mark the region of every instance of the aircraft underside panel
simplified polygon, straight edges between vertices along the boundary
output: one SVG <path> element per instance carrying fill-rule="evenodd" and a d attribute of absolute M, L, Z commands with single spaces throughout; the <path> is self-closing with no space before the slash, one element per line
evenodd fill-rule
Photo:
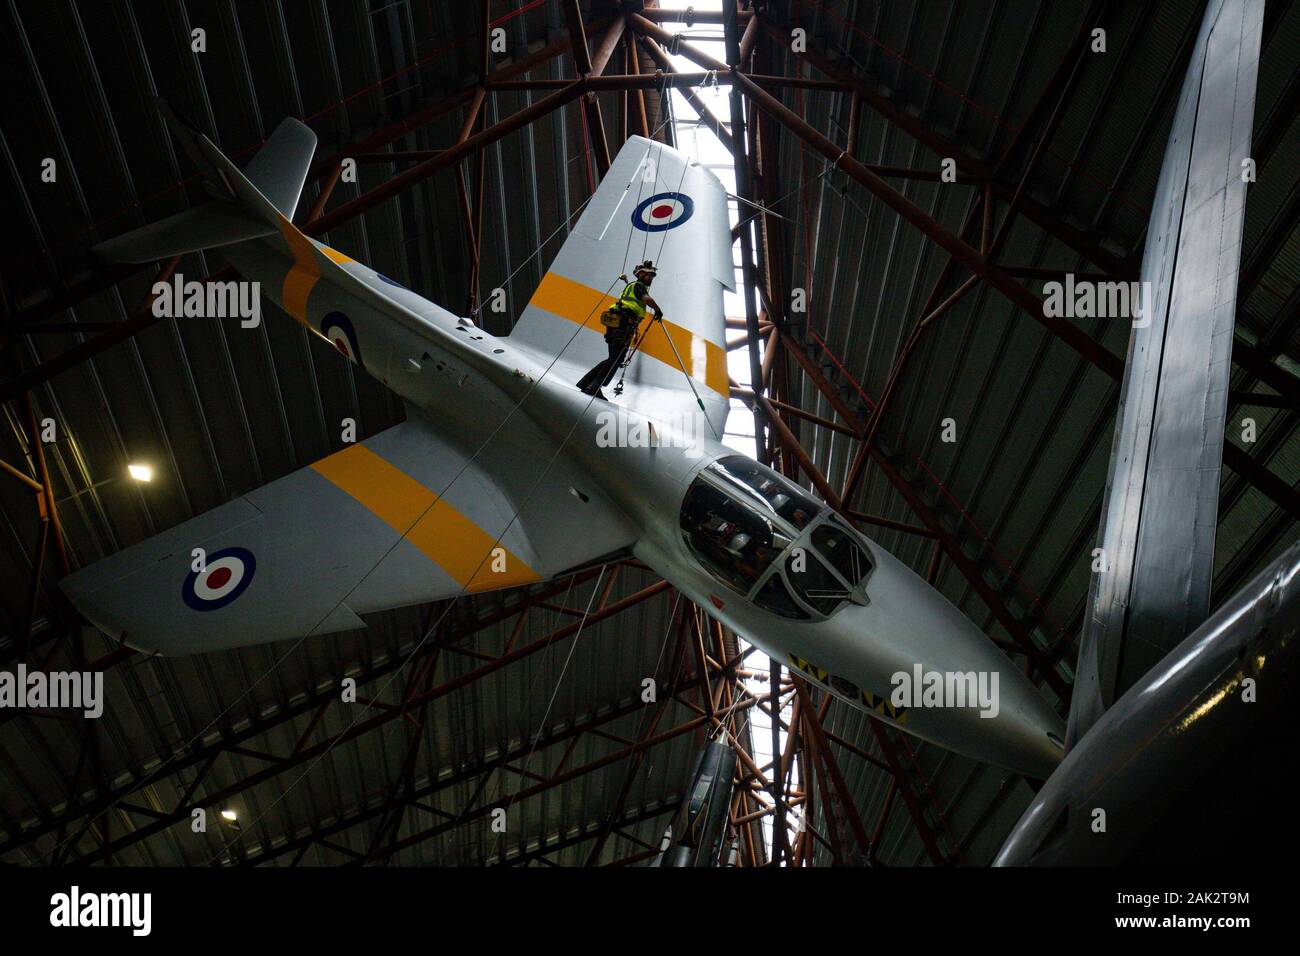
<path fill-rule="evenodd" d="M 1132 331 L 1112 452 L 1097 559 L 1103 569 L 1093 575 L 1072 706 L 1068 743 L 1076 741 L 1110 704 L 1208 616 L 1248 166 L 1264 4 L 1248 0 L 1210 0 L 1178 103 L 1152 210 L 1141 273 L 1144 312 Z"/>
<path fill-rule="evenodd" d="M 517 441 L 455 444 L 416 414 L 408 421 L 81 570 L 63 581 L 64 592 L 91 622 L 140 649 L 174 656 L 363 627 L 359 614 L 459 595 L 533 583 L 629 545 L 633 537 L 620 515 L 574 467 Z"/>

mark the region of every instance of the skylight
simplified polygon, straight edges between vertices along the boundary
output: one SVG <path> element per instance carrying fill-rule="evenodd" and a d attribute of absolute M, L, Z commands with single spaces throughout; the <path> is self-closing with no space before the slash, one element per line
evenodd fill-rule
<path fill-rule="evenodd" d="M 736 195 L 735 168 L 731 154 L 700 118 L 681 92 L 671 90 L 671 121 L 677 147 L 716 174 L 729 195 Z M 726 61 L 723 27 L 719 24 L 663 23 L 664 30 L 680 34 L 694 46 L 721 61 Z M 739 399 L 733 398 L 723 443 L 751 457 L 755 452 L 753 413 Z M 748 709 L 751 755 L 760 768 L 772 762 L 770 716 L 759 707 Z M 715 85 L 697 90 L 697 95 L 707 108 L 730 129 L 729 87 Z M 747 349 L 728 352 L 728 374 L 741 388 L 750 389 L 751 381 Z M 669 10 L 722 11 L 722 0 L 660 0 L 659 8 Z M 724 307 L 728 317 L 744 319 L 745 309 L 741 294 L 725 292 Z M 766 674 L 770 660 L 758 649 L 746 659 L 746 669 Z M 698 72 L 701 67 L 682 55 L 669 56 L 674 69 L 684 72 Z M 744 290 L 738 242 L 732 247 L 736 289 Z M 769 814 L 763 818 L 763 832 L 770 859 L 773 840 L 774 816 Z M 768 681 L 745 677 L 742 682 L 755 695 L 766 692 Z M 800 806 L 787 816 L 787 823 L 796 833 L 800 826 Z M 728 203 L 730 224 L 734 227 L 738 221 L 738 202 L 733 198 Z M 790 779 L 793 789 L 800 789 L 801 769 L 797 761 Z M 789 702 L 781 710 L 782 720 L 788 725 L 793 713 Z M 780 731 L 780 748 L 786 749 L 787 733 Z M 740 634 L 742 652 L 750 647 Z"/>

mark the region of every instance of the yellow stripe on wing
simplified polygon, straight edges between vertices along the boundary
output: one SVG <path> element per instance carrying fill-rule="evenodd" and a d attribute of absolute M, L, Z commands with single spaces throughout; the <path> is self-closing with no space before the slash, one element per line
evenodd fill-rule
<path fill-rule="evenodd" d="M 469 592 L 486 591 L 539 581 L 541 576 L 444 499 L 363 445 L 357 444 L 314 463 L 311 467 L 396 530 Z"/>
<path fill-rule="evenodd" d="M 690 330 L 666 320 L 659 331 L 650 330 L 642 342 L 640 351 L 676 370 L 680 368 L 672 348 L 673 344 L 691 376 L 719 394 L 729 395 L 729 387 L 725 351 L 720 345 L 710 342 Z M 603 292 L 555 273 L 546 273 L 529 303 L 545 311 L 603 334 L 605 329 L 600 323 L 600 314 L 617 300 Z"/>

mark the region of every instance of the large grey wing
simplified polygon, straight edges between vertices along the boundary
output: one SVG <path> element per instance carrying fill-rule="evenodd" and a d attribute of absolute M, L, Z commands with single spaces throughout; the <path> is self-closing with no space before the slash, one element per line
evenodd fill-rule
<path fill-rule="evenodd" d="M 545 456 L 544 446 L 518 441 L 488 443 L 480 449 L 465 449 L 415 413 L 409 420 L 76 572 L 61 584 L 73 604 L 95 625 L 138 649 L 176 656 L 362 627 L 361 614 L 468 593 L 500 589 L 544 580 L 630 546 L 636 536 L 616 507 L 560 456 Z"/>

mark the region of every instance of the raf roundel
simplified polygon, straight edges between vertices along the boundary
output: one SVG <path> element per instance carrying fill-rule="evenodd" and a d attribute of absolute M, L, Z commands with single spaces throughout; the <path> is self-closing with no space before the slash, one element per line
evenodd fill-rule
<path fill-rule="evenodd" d="M 649 232 L 658 232 L 674 228 L 686 222 L 693 213 L 694 204 L 689 196 L 676 192 L 664 192 L 651 197 L 639 203 L 632 214 L 632 223 L 635 228 Z"/>
<path fill-rule="evenodd" d="M 182 597 L 189 607 L 198 611 L 210 611 L 219 609 L 231 603 L 244 593 L 251 583 L 256 569 L 256 563 L 253 553 L 242 547 L 229 547 L 208 555 L 203 572 L 191 570 L 182 587 Z"/>
<path fill-rule="evenodd" d="M 361 364 L 359 343 L 353 325 L 348 317 L 340 311 L 333 311 L 326 314 L 321 321 L 321 329 L 323 334 L 335 347 L 342 354 L 357 364 Z"/>

